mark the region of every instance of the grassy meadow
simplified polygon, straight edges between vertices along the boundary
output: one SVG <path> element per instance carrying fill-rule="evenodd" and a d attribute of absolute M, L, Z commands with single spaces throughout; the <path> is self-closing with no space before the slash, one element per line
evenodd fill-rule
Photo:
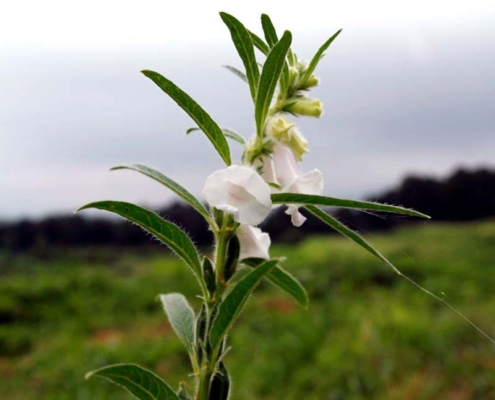
<path fill-rule="evenodd" d="M 412 286 L 346 238 L 330 236 L 313 238 L 296 245 L 281 245 L 273 248 L 272 255 L 287 255 L 285 267 L 303 282 L 312 302 L 308 310 L 301 309 L 284 293 L 264 282 L 258 289 L 230 337 L 232 349 L 226 361 L 234 380 L 234 400 L 436 400 L 495 399 L 495 347 L 446 307 Z M 187 294 L 197 312 L 198 307 L 196 282 L 186 267 L 162 249 L 157 251 L 96 249 L 60 249 L 25 255 L 0 254 L 0 400 L 126 400 L 131 398 L 121 389 L 97 378 L 85 381 L 84 372 L 112 363 L 125 362 L 138 363 L 155 371 L 176 388 L 180 380 L 191 382 L 186 353 L 172 331 L 156 299 L 157 294 L 179 291 Z M 495 336 L 495 221 L 450 225 L 421 224 L 388 234 L 371 234 L 366 237 L 407 275 L 453 304 L 491 336 Z"/>

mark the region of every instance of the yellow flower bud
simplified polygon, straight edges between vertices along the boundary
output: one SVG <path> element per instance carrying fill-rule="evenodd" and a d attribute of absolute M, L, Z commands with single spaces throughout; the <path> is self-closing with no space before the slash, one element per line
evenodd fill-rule
<path fill-rule="evenodd" d="M 280 117 L 274 117 L 267 123 L 267 135 L 273 139 L 283 144 L 291 149 L 298 161 L 302 161 L 303 154 L 309 151 L 308 148 L 308 141 L 299 133 L 295 127 L 295 124 L 290 122 L 284 118 Z"/>
<path fill-rule="evenodd" d="M 320 117 L 322 110 L 322 103 L 318 100 L 302 99 L 298 100 L 288 108 L 288 111 L 292 112 L 296 114 L 307 116 Z"/>

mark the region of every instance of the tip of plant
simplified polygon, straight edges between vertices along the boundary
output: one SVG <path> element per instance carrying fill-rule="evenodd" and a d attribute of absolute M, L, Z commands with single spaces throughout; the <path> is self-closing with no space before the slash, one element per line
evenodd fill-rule
<path fill-rule="evenodd" d="M 94 373 L 94 371 L 89 371 L 91 372 L 87 372 L 84 376 L 85 381 L 86 380 L 90 378 Z"/>

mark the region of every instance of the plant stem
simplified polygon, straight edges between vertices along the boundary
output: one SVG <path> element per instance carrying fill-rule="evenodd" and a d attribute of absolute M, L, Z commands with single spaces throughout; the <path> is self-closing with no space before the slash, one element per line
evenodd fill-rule
<path fill-rule="evenodd" d="M 208 400 L 208 398 L 212 373 L 209 366 L 204 366 L 208 368 L 204 368 L 201 372 L 200 378 L 199 385 L 196 397 L 196 400 Z"/>

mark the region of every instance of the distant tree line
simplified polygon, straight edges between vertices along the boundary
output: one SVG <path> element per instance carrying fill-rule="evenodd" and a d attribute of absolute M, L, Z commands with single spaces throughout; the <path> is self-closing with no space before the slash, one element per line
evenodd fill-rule
<path fill-rule="evenodd" d="M 432 216 L 432 221 L 467 221 L 487 218 L 495 216 L 495 170 L 481 169 L 473 171 L 460 169 L 444 180 L 427 177 L 409 176 L 396 188 L 371 198 L 370 200 L 413 208 Z M 111 219 L 61 215 L 46 218 L 39 221 L 23 220 L 12 223 L 0 223 L 0 248 L 20 251 L 51 246 L 118 246 L 127 247 L 150 246 L 158 243 L 148 234 L 145 234 L 141 228 L 125 221 Z M 295 228 L 291 225 L 289 216 L 283 215 L 285 209 L 281 207 L 274 211 L 261 227 L 264 231 L 269 232 L 273 241 L 297 241 L 311 234 L 329 233 L 329 228 L 310 216 L 302 228 Z M 177 202 L 158 210 L 158 214 L 177 224 L 189 234 L 198 246 L 209 246 L 212 241 L 212 235 L 203 219 L 186 204 Z M 367 231 L 393 229 L 398 223 L 413 222 L 411 219 L 388 214 L 366 213 L 344 209 L 334 210 L 328 209 L 329 212 L 354 229 Z"/>

